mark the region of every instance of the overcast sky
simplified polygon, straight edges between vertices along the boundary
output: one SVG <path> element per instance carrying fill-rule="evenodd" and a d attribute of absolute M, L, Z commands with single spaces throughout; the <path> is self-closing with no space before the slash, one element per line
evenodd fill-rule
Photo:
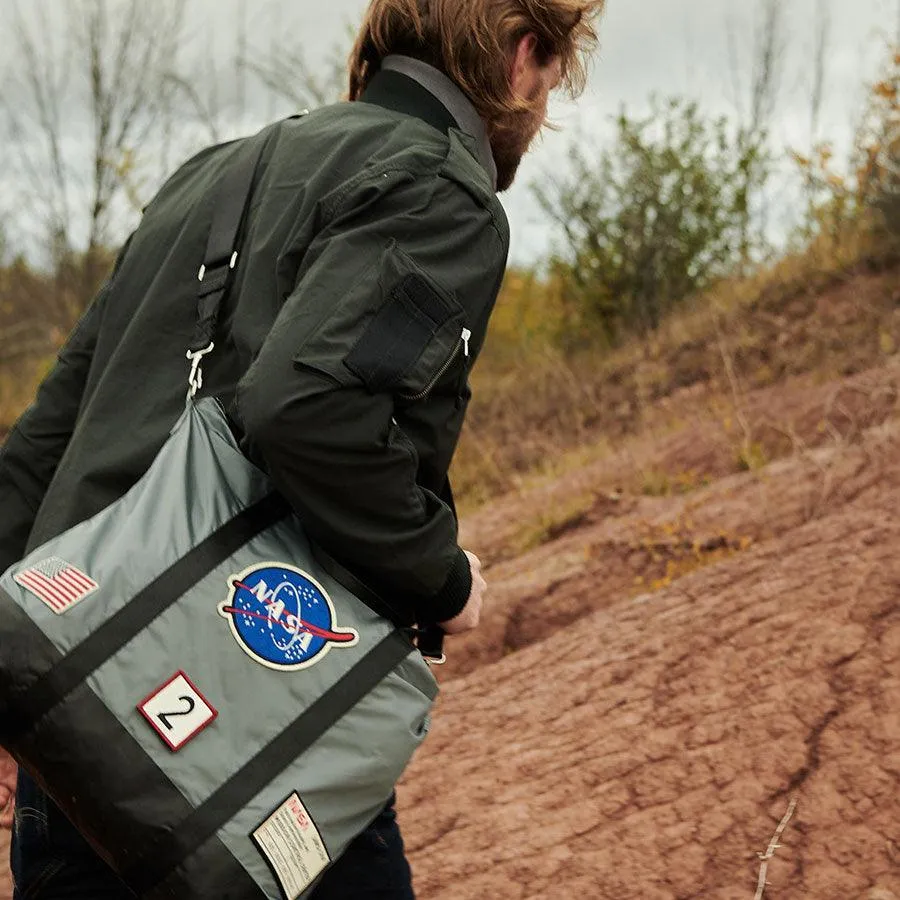
<path fill-rule="evenodd" d="M 698 98 L 706 109 L 734 115 L 737 102 L 745 101 L 754 23 L 761 6 L 760 0 L 608 0 L 607 12 L 601 26 L 602 45 L 587 94 L 576 104 L 557 103 L 552 113 L 564 130 L 546 135 L 522 168 L 518 183 L 504 199 L 513 229 L 513 257 L 524 262 L 546 252 L 552 237 L 528 189 L 529 182 L 550 171 L 564 155 L 569 140 L 600 142 L 609 132 L 609 122 L 623 104 L 633 111 L 646 110 L 650 94 L 686 94 Z M 833 140 L 844 154 L 848 150 L 851 131 L 861 110 L 865 81 L 873 77 L 884 57 L 886 42 L 897 34 L 899 0 L 825 0 L 832 16 L 831 41 L 821 136 Z M 814 52 L 816 12 L 821 0 L 783 0 L 788 18 L 789 43 L 774 137 L 776 144 L 804 149 L 810 145 L 810 70 Z M 357 21 L 366 0 L 328 0 L 327 4 L 302 0 L 294 5 L 292 26 L 298 42 L 326 48 L 340 41 L 347 22 Z M 729 19 L 737 37 L 738 73 L 742 80 L 742 97 L 736 98 L 727 34 Z"/>
<path fill-rule="evenodd" d="M 601 26 L 602 46 L 586 95 L 576 104 L 556 103 L 551 112 L 563 130 L 545 135 L 523 167 L 517 184 L 504 198 L 513 230 L 513 259 L 524 264 L 546 254 L 554 239 L 529 193 L 529 183 L 555 168 L 573 139 L 596 145 L 609 134 L 609 122 L 623 104 L 635 113 L 646 109 L 650 95 L 685 94 L 699 99 L 705 109 L 732 115 L 745 98 L 754 20 L 761 5 L 760 0 L 608 0 L 608 10 Z M 813 53 L 815 10 L 820 3 L 828 3 L 833 21 L 821 135 L 836 142 L 839 152 L 845 152 L 862 106 L 863 88 L 883 59 L 887 40 L 897 34 L 899 0 L 782 0 L 788 16 L 789 41 L 784 80 L 774 131 L 776 144 L 801 149 L 809 146 L 809 71 Z M 347 27 L 358 21 L 367 0 L 189 0 L 188 54 L 222 47 L 222 65 L 227 66 L 233 52 L 234 20 L 241 7 L 248 9 L 249 45 L 261 52 L 275 36 L 294 42 L 318 62 L 333 56 L 335 46 L 347 47 Z M 234 122 L 235 134 L 287 110 L 271 101 L 255 103 L 250 96 L 248 122 Z M 13 0 L 0 0 L 0 46 L 6 44 L 2 31 Z M 731 20 L 738 60 L 731 65 L 727 22 Z M 736 70 L 744 83 L 735 87 L 733 74 Z M 155 0 L 146 0 L 149 15 Z"/>

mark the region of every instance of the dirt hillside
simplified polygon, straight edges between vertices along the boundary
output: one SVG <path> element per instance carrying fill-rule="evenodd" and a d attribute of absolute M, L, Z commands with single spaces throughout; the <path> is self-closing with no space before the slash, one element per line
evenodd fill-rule
<path fill-rule="evenodd" d="M 492 594 L 481 630 L 451 642 L 432 732 L 400 787 L 400 813 L 421 900 L 756 900 L 761 858 L 788 809 L 792 811 L 767 867 L 766 900 L 900 900 L 900 372 L 900 357 L 891 352 L 881 365 L 795 374 L 746 392 L 711 396 L 708 385 L 691 385 L 665 398 L 666 412 L 651 428 L 617 438 L 607 450 L 559 475 L 496 500 L 464 520 L 463 543 L 485 559 Z"/>
<path fill-rule="evenodd" d="M 753 899 L 760 859 L 792 799 L 797 803 L 768 869 L 769 899 L 900 900 L 900 423 L 895 420 L 897 370 L 888 365 L 837 384 L 789 383 L 749 404 L 795 406 L 795 421 L 814 421 L 836 389 L 863 404 L 848 416 L 856 425 L 829 445 L 811 450 L 800 441 L 792 455 L 752 472 L 732 475 L 677 496 L 636 496 L 616 488 L 645 457 L 707 454 L 714 443 L 702 424 L 658 442 L 627 447 L 615 458 L 495 504 L 466 522 L 467 541 L 495 562 L 488 574 L 494 590 L 483 634 L 455 643 L 433 732 L 402 786 L 401 809 L 420 896 L 429 900 L 538 900 L 674 900 L 678 898 Z M 547 505 L 575 511 L 545 529 L 541 546 L 513 557 L 522 534 Z"/>

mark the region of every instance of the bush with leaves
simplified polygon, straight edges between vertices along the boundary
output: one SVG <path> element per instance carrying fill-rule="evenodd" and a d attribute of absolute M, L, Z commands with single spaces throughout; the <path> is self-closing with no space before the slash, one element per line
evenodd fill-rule
<path fill-rule="evenodd" d="M 881 79 L 872 86 L 866 112 L 857 135 L 856 146 L 856 185 L 859 202 L 862 207 L 877 210 L 891 233 L 895 235 L 900 233 L 900 52 L 894 51 Z"/>
<path fill-rule="evenodd" d="M 868 97 L 855 136 L 849 167 L 840 166 L 830 143 L 819 143 L 808 156 L 794 151 L 793 158 L 807 184 L 809 204 L 801 236 L 808 240 L 818 236 L 835 244 L 853 238 L 862 232 L 896 240 L 900 235 L 900 51 L 894 50 L 890 55 L 878 80 L 870 86 Z"/>
<path fill-rule="evenodd" d="M 534 185 L 534 192 L 543 209 L 562 230 L 566 249 L 553 260 L 554 271 L 565 284 L 573 334 L 601 331 L 610 343 L 632 329 L 645 333 L 656 328 L 668 310 L 736 268 L 761 243 L 761 234 L 747 227 L 754 192 L 763 188 L 769 170 L 764 135 L 735 134 L 724 118 L 707 118 L 695 103 L 673 98 L 662 103 L 654 101 L 651 114 L 640 119 L 622 112 L 617 119 L 615 141 L 595 158 L 578 145 L 571 148 L 566 178 Z"/>

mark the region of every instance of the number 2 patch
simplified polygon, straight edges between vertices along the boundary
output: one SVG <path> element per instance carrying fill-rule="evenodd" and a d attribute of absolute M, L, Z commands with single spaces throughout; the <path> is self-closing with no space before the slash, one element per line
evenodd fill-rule
<path fill-rule="evenodd" d="M 214 721 L 218 713 L 183 671 L 179 671 L 142 701 L 137 708 L 160 737 L 172 751 L 178 751 L 201 731 Z"/>

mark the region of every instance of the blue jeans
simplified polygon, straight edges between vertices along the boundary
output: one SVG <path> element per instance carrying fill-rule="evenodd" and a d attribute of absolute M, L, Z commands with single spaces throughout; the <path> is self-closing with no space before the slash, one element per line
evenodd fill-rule
<path fill-rule="evenodd" d="M 11 865 L 16 888 L 13 900 L 134 900 L 135 895 L 128 890 L 27 775 L 19 773 L 16 818 L 12 842 Z M 328 871 L 310 900 L 414 900 L 410 874 L 392 800 L 371 826 L 353 841 L 343 856 Z"/>

